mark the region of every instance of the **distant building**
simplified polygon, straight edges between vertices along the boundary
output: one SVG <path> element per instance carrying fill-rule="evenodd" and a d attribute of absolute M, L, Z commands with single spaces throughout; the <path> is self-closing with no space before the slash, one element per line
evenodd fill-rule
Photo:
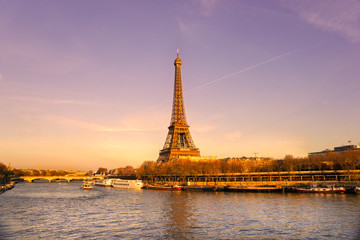
<path fill-rule="evenodd" d="M 220 160 L 224 162 L 231 161 L 245 161 L 243 162 L 250 161 L 260 161 L 258 162 L 272 160 L 274 159 L 267 157 L 248 157 L 242 156 L 244 157 L 229 157 L 221 159 Z"/>
<path fill-rule="evenodd" d="M 347 145 L 343 146 L 335 147 L 334 150 L 336 152 L 341 152 L 349 150 L 360 150 L 360 147 L 356 145 Z"/>
<path fill-rule="evenodd" d="M 318 152 L 312 152 L 307 155 L 310 157 L 325 154 L 330 152 L 341 153 L 350 150 L 360 150 L 360 147 L 357 145 L 346 145 L 342 146 L 334 147 L 334 150 L 326 149 L 322 151 Z"/>
<path fill-rule="evenodd" d="M 179 156 L 175 158 L 174 157 L 173 162 L 176 162 L 178 160 L 182 160 L 199 161 L 210 161 L 219 160 L 219 158 L 215 156 Z"/>

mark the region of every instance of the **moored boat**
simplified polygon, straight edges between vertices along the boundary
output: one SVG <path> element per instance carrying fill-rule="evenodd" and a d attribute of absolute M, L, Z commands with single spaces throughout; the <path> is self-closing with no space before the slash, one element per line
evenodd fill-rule
<path fill-rule="evenodd" d="M 99 180 L 95 181 L 95 186 L 110 187 L 112 187 L 112 181 L 113 183 L 114 179 L 101 179 L 103 180 Z"/>
<path fill-rule="evenodd" d="M 296 193 L 297 192 L 310 193 L 343 193 L 347 190 L 343 187 L 328 186 L 324 187 L 318 186 L 315 186 L 311 187 L 301 187 L 295 188 Z"/>
<path fill-rule="evenodd" d="M 93 189 L 92 182 L 90 181 L 83 181 L 82 185 L 82 189 L 86 190 Z"/>
<path fill-rule="evenodd" d="M 207 192 L 205 191 L 211 192 L 220 191 L 224 189 L 217 186 L 199 186 L 193 185 L 195 186 L 184 186 L 183 189 L 185 191 L 200 191 Z"/>
<path fill-rule="evenodd" d="M 169 186 L 165 185 L 146 185 L 144 188 L 152 190 L 165 190 L 178 191 L 182 190 L 182 187 L 177 185 L 173 185 Z"/>
<path fill-rule="evenodd" d="M 123 188 L 130 189 L 128 188 L 141 189 L 143 186 L 143 184 L 141 180 L 131 180 L 119 179 L 115 179 L 112 183 L 112 187 L 119 188 Z"/>
<path fill-rule="evenodd" d="M 237 186 L 233 187 L 231 186 L 227 186 L 229 187 L 225 187 L 224 191 L 229 192 L 283 192 L 283 188 L 280 186 Z"/>

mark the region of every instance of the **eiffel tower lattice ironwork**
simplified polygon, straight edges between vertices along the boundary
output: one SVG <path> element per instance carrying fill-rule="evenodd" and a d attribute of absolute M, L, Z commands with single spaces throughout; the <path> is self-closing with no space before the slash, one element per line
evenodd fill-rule
<path fill-rule="evenodd" d="M 167 137 L 163 148 L 160 152 L 158 160 L 160 162 L 165 162 L 170 161 L 180 156 L 200 156 L 200 152 L 198 148 L 196 148 L 191 136 L 188 125 L 186 120 L 183 95 L 182 87 L 181 68 L 182 62 L 179 56 L 179 52 L 177 49 L 177 57 L 174 62 L 175 68 L 175 73 L 174 90 L 172 112 L 171 120 Z"/>

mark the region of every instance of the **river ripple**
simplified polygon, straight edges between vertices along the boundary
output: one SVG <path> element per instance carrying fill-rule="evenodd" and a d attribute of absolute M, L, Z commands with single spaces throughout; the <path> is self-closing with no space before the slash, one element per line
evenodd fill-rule
<path fill-rule="evenodd" d="M 344 194 L 309 194 L 245 193 L 232 193 L 180 192 L 145 190 L 125 190 L 109 188 L 96 187 L 92 190 L 82 190 L 79 183 L 19 183 L 15 188 L 0 195 L 0 239 L 155 239 L 360 239 L 360 195 Z"/>

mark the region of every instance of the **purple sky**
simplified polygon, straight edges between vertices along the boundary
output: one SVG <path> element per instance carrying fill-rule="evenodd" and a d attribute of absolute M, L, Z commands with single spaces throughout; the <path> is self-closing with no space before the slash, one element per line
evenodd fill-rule
<path fill-rule="evenodd" d="M 129 165 L 137 167 L 145 160 L 156 160 L 164 143 L 170 121 L 174 75 L 173 63 L 178 47 L 183 62 L 182 71 L 186 113 L 192 137 L 202 156 L 232 157 L 251 156 L 282 158 L 287 154 L 302 157 L 313 151 L 317 151 L 348 143 L 349 139 L 354 144 L 360 144 L 360 1 L 309 1 L 138 1 L 6 1 L 0 0 L 0 162 L 19 168 L 72 169 L 90 170 L 100 167 L 114 168 Z"/>

